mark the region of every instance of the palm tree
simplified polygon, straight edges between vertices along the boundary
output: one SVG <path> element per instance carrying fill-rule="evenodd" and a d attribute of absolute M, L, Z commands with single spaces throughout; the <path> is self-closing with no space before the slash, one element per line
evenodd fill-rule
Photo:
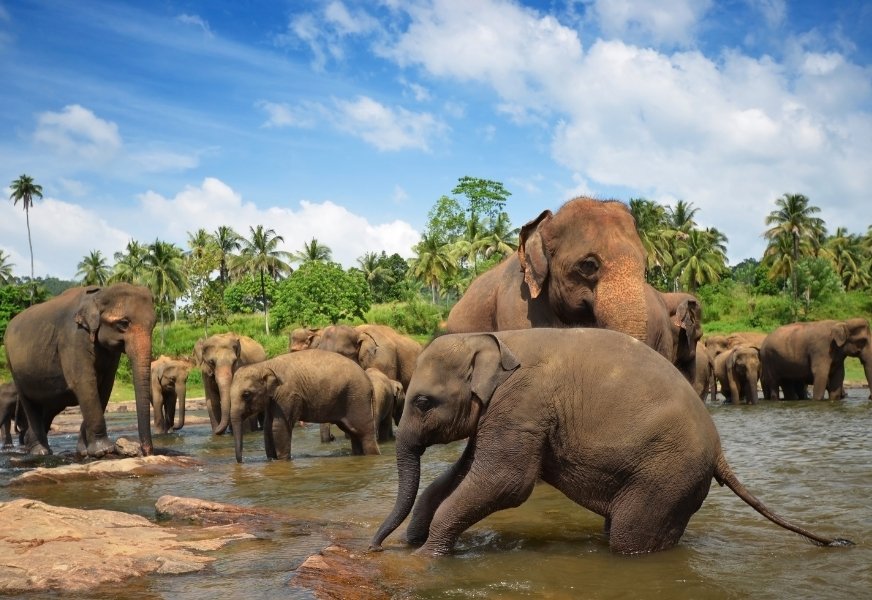
<path fill-rule="evenodd" d="M 872 281 L 869 270 L 863 263 L 865 255 L 862 238 L 848 233 L 846 228 L 840 226 L 832 237 L 827 239 L 820 253 L 831 261 L 846 290 L 852 290 L 861 289 L 869 286 Z"/>
<path fill-rule="evenodd" d="M 190 249 L 190 254 L 193 258 L 198 259 L 202 258 L 209 252 L 210 248 L 214 243 L 212 236 L 203 228 L 201 228 L 194 232 L 195 233 L 188 232 L 188 245 Z"/>
<path fill-rule="evenodd" d="M 264 278 L 268 275 L 276 279 L 292 270 L 287 261 L 292 257 L 289 252 L 278 250 L 278 244 L 284 241 L 283 237 L 276 234 L 273 229 L 265 229 L 261 224 L 256 227 L 250 227 L 250 239 L 241 238 L 242 252 L 235 262 L 236 270 L 241 273 L 259 274 L 261 289 L 261 298 L 263 302 L 266 334 L 269 335 L 268 303 Z"/>
<path fill-rule="evenodd" d="M 486 258 L 489 258 L 495 254 L 498 254 L 504 257 L 515 252 L 518 247 L 518 240 L 519 228 L 512 228 L 510 219 L 508 213 L 503 211 L 498 214 L 496 218 L 491 221 L 491 226 L 483 242 L 483 251 Z"/>
<path fill-rule="evenodd" d="M 430 236 L 422 233 L 421 240 L 413 249 L 417 256 L 411 260 L 411 271 L 413 275 L 430 287 L 433 304 L 436 304 L 438 291 L 444 281 L 455 274 L 458 266 L 451 256 L 448 245 L 444 244 L 435 236 Z"/>
<path fill-rule="evenodd" d="M 675 254 L 676 261 L 671 273 L 691 293 L 695 293 L 700 285 L 718 282 L 721 274 L 726 270 L 726 256 L 718 238 L 724 236 L 715 230 L 715 235 L 710 232 L 697 229 L 690 229 L 681 243 L 676 245 Z"/>
<path fill-rule="evenodd" d="M 379 256 L 376 252 L 366 252 L 363 256 L 358 258 L 357 262 L 370 290 L 371 295 L 374 293 L 374 283 L 391 279 L 388 271 L 382 263 Z"/>
<path fill-rule="evenodd" d="M 125 252 L 118 252 L 114 253 L 115 264 L 109 282 L 124 282 L 145 285 L 147 276 L 146 257 L 148 253 L 148 248 L 144 245 L 134 240 L 130 240 L 127 245 Z"/>
<path fill-rule="evenodd" d="M 212 235 L 219 253 L 219 277 L 223 289 L 228 281 L 230 272 L 229 265 L 234 256 L 233 252 L 241 249 L 241 236 L 230 227 L 226 226 L 220 226 Z"/>
<path fill-rule="evenodd" d="M 649 282 L 657 277 L 657 272 L 666 270 L 674 264 L 672 253 L 672 241 L 674 234 L 670 228 L 669 217 L 665 208 L 655 202 L 641 198 L 629 200 L 629 209 L 636 222 L 636 228 L 646 254 L 646 266 Z"/>
<path fill-rule="evenodd" d="M 7 285 L 13 282 L 12 268 L 15 264 L 8 262 L 10 257 L 10 256 L 0 249 L 0 284 Z"/>
<path fill-rule="evenodd" d="M 463 235 L 451 245 L 451 253 L 460 261 L 472 266 L 473 275 L 477 275 L 477 259 L 479 254 L 483 253 L 486 243 L 487 234 L 479 217 L 476 213 L 472 213 L 466 222 Z"/>
<path fill-rule="evenodd" d="M 697 224 L 694 220 L 694 216 L 700 209 L 694 208 L 692 203 L 685 202 L 684 200 L 678 200 L 674 208 L 670 207 L 666 209 L 669 224 L 672 229 L 686 233 L 691 230 L 696 228 Z"/>
<path fill-rule="evenodd" d="M 152 292 L 156 304 L 159 310 L 161 321 L 161 340 L 163 344 L 165 330 L 165 311 L 171 308 L 175 302 L 186 290 L 186 284 L 183 272 L 183 251 L 174 244 L 156 239 L 154 243 L 148 246 L 148 251 L 144 259 L 146 283 Z"/>
<path fill-rule="evenodd" d="M 309 243 L 304 242 L 303 250 L 297 252 L 291 255 L 291 261 L 298 262 L 304 264 L 310 262 L 329 262 L 332 258 L 332 251 L 328 246 L 319 243 L 317 239 L 313 237 Z"/>
<path fill-rule="evenodd" d="M 77 277 L 82 276 L 82 284 L 87 286 L 91 285 L 102 286 L 106 285 L 111 273 L 105 259 L 100 250 L 93 250 L 79 262 L 77 266 L 78 270 L 76 274 Z"/>
<path fill-rule="evenodd" d="M 9 198 L 13 201 L 13 205 L 17 205 L 20 200 L 26 215 L 26 220 L 28 236 L 28 240 L 31 262 L 31 283 L 32 284 L 35 278 L 34 271 L 34 262 L 30 227 L 29 222 L 29 209 L 33 204 L 33 200 L 34 196 L 41 198 L 43 197 L 42 186 L 35 183 L 32 177 L 23 174 L 11 183 L 11 188 L 12 192 Z M 30 304 L 33 304 L 33 286 L 31 284 L 30 295 Z"/>
<path fill-rule="evenodd" d="M 770 242 L 770 248 L 776 239 L 785 236 L 790 240 L 790 247 L 791 259 L 789 263 L 782 261 L 785 266 L 789 266 L 792 285 L 793 301 L 795 306 L 798 299 L 797 279 L 795 269 L 800 257 L 800 251 L 804 246 L 803 242 L 807 242 L 806 247 L 811 247 L 812 253 L 820 246 L 820 240 L 825 236 L 825 225 L 822 219 L 812 216 L 820 212 L 819 208 L 810 204 L 810 200 L 802 194 L 785 194 L 775 201 L 777 209 L 766 216 L 765 224 L 772 226 L 763 234 Z M 774 248 L 784 249 L 781 239 Z"/>

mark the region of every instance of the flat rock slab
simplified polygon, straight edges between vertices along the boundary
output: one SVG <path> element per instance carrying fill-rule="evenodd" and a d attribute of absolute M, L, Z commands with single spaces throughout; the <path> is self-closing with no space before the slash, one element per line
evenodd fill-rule
<path fill-rule="evenodd" d="M 386 580 L 385 574 L 377 562 L 369 559 L 371 554 L 354 552 L 343 546 L 334 544 L 325 548 L 318 553 L 310 556 L 298 567 L 294 576 L 289 582 L 290 586 L 308 589 L 319 599 L 352 600 L 388 600 L 394 598 L 403 597 L 399 585 L 393 585 Z"/>
<path fill-rule="evenodd" d="M 59 507 L 28 499 L 19 499 L 0 504 L 0 593 L 55 590 L 72 591 L 92 590 L 98 584 L 119 582 L 129 578 L 152 574 L 179 574 L 201 571 L 215 559 L 199 552 L 217 549 L 233 540 L 251 538 L 249 534 L 235 532 L 228 534 L 226 528 L 204 528 L 197 541 L 181 541 L 172 529 L 159 526 L 140 516 L 105 510 L 84 510 Z"/>
<path fill-rule="evenodd" d="M 324 526 L 324 522 L 307 522 L 292 520 L 276 511 L 216 502 L 195 498 L 166 495 L 158 499 L 155 506 L 157 520 L 172 520 L 201 525 L 240 525 L 248 531 L 273 530 L 282 526 L 283 534 L 302 535 L 311 533 L 313 529 Z"/>
<path fill-rule="evenodd" d="M 124 478 L 156 475 L 175 470 L 193 468 L 203 465 L 199 460 L 185 456 L 169 456 L 155 455 L 144 457 L 130 458 L 94 461 L 89 463 L 68 465 L 51 468 L 41 467 L 25 473 L 9 481 L 8 485 L 17 486 L 44 483 L 61 483 L 74 480 L 108 478 Z"/>

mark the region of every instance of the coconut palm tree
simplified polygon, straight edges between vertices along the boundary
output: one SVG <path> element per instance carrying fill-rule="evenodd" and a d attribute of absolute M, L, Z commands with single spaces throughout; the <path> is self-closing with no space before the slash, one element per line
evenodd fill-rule
<path fill-rule="evenodd" d="M 810 200 L 802 194 L 785 194 L 775 201 L 777 209 L 773 211 L 766 217 L 765 222 L 770 228 L 765 231 L 764 237 L 770 241 L 770 245 L 767 249 L 767 253 L 786 250 L 780 238 L 774 246 L 772 241 L 785 236 L 789 239 L 790 261 L 778 261 L 790 269 L 789 275 L 791 280 L 794 306 L 798 299 L 797 278 L 794 269 L 800 259 L 802 248 L 812 249 L 808 255 L 812 255 L 819 247 L 820 241 L 825 235 L 825 225 L 823 220 L 813 215 L 821 212 L 819 208 L 810 204 Z"/>
<path fill-rule="evenodd" d="M 219 254 L 219 278 L 223 288 L 229 280 L 230 270 L 230 264 L 234 258 L 234 252 L 241 250 L 241 236 L 230 227 L 226 226 L 220 226 L 212 235 Z"/>
<path fill-rule="evenodd" d="M 303 249 L 291 255 L 291 261 L 303 264 L 310 262 L 329 262 L 332 258 L 332 250 L 326 245 L 319 243 L 317 239 L 313 237 L 310 242 L 304 242 Z"/>
<path fill-rule="evenodd" d="M 687 232 L 697 227 L 694 217 L 699 210 L 698 208 L 694 208 L 692 203 L 687 202 L 683 200 L 678 200 L 675 207 L 667 207 L 666 211 L 669 225 L 672 229 L 683 232 Z"/>
<path fill-rule="evenodd" d="M 109 279 L 110 282 L 124 282 L 145 285 L 147 273 L 146 262 L 146 257 L 148 253 L 148 247 L 134 240 L 129 240 L 124 252 L 115 252 L 114 255 L 115 264 L 113 268 L 113 272 Z"/>
<path fill-rule="evenodd" d="M 457 271 L 457 264 L 452 258 L 448 245 L 444 244 L 435 236 L 430 236 L 422 233 L 421 240 L 413 249 L 417 256 L 410 261 L 411 274 L 430 287 L 433 305 L 437 302 L 438 290 L 448 278 L 454 276 Z"/>
<path fill-rule="evenodd" d="M 188 241 L 189 253 L 193 258 L 198 259 L 202 258 L 207 255 L 214 244 L 214 241 L 212 237 L 204 228 L 201 228 L 192 233 L 188 231 Z"/>
<path fill-rule="evenodd" d="M 670 226 L 669 217 L 665 208 L 657 203 L 646 199 L 641 198 L 629 200 L 629 209 L 636 222 L 636 228 L 646 254 L 646 267 L 649 283 L 658 278 L 658 274 L 670 268 L 674 263 L 672 252 L 672 241 L 674 237 L 674 233 Z"/>
<path fill-rule="evenodd" d="M 388 270 L 382 262 L 379 255 L 375 252 L 366 252 L 363 256 L 359 257 L 357 261 L 359 268 L 363 274 L 371 293 L 374 294 L 374 284 L 392 279 Z"/>
<path fill-rule="evenodd" d="M 14 263 L 9 262 L 10 256 L 0 249 L 0 284 L 4 285 L 11 284 L 13 281 L 12 267 L 14 266 Z"/>
<path fill-rule="evenodd" d="M 250 227 L 250 239 L 241 238 L 241 254 L 234 262 L 235 272 L 259 275 L 261 287 L 261 298 L 263 302 L 266 334 L 269 335 L 268 302 L 266 292 L 265 279 L 266 275 L 276 279 L 292 271 L 287 261 L 291 259 L 291 253 L 278 249 L 278 244 L 284 241 L 283 237 L 276 234 L 273 229 L 265 229 L 261 224 L 256 227 Z"/>
<path fill-rule="evenodd" d="M 462 236 L 453 243 L 450 250 L 459 262 L 472 266 L 473 276 L 477 274 L 477 257 L 483 252 L 487 242 L 487 233 L 485 230 L 480 218 L 476 213 L 472 213 L 467 220 Z"/>
<path fill-rule="evenodd" d="M 848 234 L 847 229 L 839 226 L 833 236 L 828 238 L 821 251 L 823 257 L 830 259 L 846 290 L 853 290 L 867 288 L 872 282 L 872 278 L 867 265 L 864 265 L 864 257 L 868 254 L 864 251 L 862 238 L 856 235 Z"/>
<path fill-rule="evenodd" d="M 491 225 L 483 242 L 483 249 L 485 257 L 489 258 L 495 254 L 500 255 L 504 257 L 515 252 L 518 247 L 518 240 L 519 228 L 512 228 L 510 219 L 508 213 L 502 211 L 491 221 Z"/>
<path fill-rule="evenodd" d="M 676 245 L 675 254 L 676 261 L 671 274 L 691 293 L 695 293 L 700 285 L 718 282 L 721 275 L 726 269 L 726 256 L 715 235 L 707 231 L 696 229 L 689 229 L 681 244 Z"/>
<path fill-rule="evenodd" d="M 76 276 L 82 278 L 82 285 L 93 285 L 102 286 L 106 285 L 111 273 L 105 258 L 102 254 L 100 250 L 93 250 L 78 263 Z"/>
<path fill-rule="evenodd" d="M 20 200 L 26 215 L 26 219 L 31 265 L 31 284 L 35 280 L 34 269 L 34 263 L 31 234 L 29 222 L 29 210 L 34 201 L 34 197 L 43 198 L 42 186 L 35 183 L 32 177 L 22 173 L 17 179 L 12 181 L 10 198 L 16 206 Z M 33 286 L 31 285 L 30 290 L 30 304 L 33 304 Z"/>
<path fill-rule="evenodd" d="M 187 286 L 183 272 L 183 250 L 174 244 L 156 239 L 154 243 L 149 245 L 144 261 L 146 284 L 152 292 L 161 320 L 161 340 L 163 344 L 165 332 L 165 313 L 172 308 L 175 302 L 185 291 Z"/>

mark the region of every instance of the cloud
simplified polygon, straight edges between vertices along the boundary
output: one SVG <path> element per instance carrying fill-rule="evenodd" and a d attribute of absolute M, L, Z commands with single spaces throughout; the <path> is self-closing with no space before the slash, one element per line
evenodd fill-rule
<path fill-rule="evenodd" d="M 328 3 L 319 12 L 307 12 L 294 15 L 290 20 L 286 32 L 276 36 L 276 43 L 281 46 L 293 46 L 301 42 L 308 46 L 313 55 L 312 68 L 322 72 L 330 59 L 341 61 L 345 58 L 345 40 L 350 37 L 358 37 L 380 31 L 381 27 L 378 21 L 363 9 L 352 11 L 343 3 L 335 0 Z"/>
<path fill-rule="evenodd" d="M 213 38 L 214 36 L 207 22 L 199 16 L 195 15 L 182 14 L 175 18 L 176 20 L 181 23 L 198 27 L 202 30 L 207 37 Z"/>
<path fill-rule="evenodd" d="M 773 28 L 778 26 L 785 22 L 787 14 L 787 8 L 785 0 L 746 0 L 752 9 L 762 15 L 769 26 Z"/>
<path fill-rule="evenodd" d="M 315 127 L 324 110 L 323 106 L 315 103 L 305 103 L 295 106 L 284 103 L 276 103 L 265 101 L 260 101 L 255 105 L 267 113 L 268 118 L 263 126 L 268 128 L 293 127 L 310 128 Z"/>
<path fill-rule="evenodd" d="M 70 157 L 76 157 L 84 162 L 104 162 L 116 156 L 122 148 L 122 140 L 115 123 L 98 118 L 93 112 L 77 104 L 64 106 L 61 112 L 43 112 L 38 117 L 36 130 L 33 135 L 35 141 L 52 151 Z"/>
<path fill-rule="evenodd" d="M 593 13 L 600 29 L 607 38 L 616 38 L 633 43 L 643 44 L 689 46 L 693 45 L 698 25 L 702 18 L 712 6 L 711 0 L 594 0 L 592 7 Z M 777 4 L 777 0 L 772 0 L 769 4 Z"/>

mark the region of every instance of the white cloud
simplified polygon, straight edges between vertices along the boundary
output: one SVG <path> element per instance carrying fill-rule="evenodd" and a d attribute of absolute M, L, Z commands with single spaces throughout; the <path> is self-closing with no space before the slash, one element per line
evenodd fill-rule
<path fill-rule="evenodd" d="M 711 0 L 594 0 L 592 9 L 601 30 L 607 37 L 644 44 L 689 46 L 693 44 L 698 24 L 712 4 Z"/>
<path fill-rule="evenodd" d="M 285 103 L 276 103 L 265 101 L 260 101 L 256 105 L 268 114 L 268 120 L 264 123 L 264 127 L 299 127 L 310 128 L 315 126 L 318 120 L 318 116 L 324 112 L 323 107 L 315 103 L 301 104 L 297 106 L 292 106 Z"/>
<path fill-rule="evenodd" d="M 388 107 L 366 96 L 360 96 L 353 101 L 335 100 L 338 111 L 335 125 L 341 130 L 360 138 L 382 151 L 409 149 L 429 150 L 431 141 L 443 135 L 448 127 L 430 113 L 417 113 L 401 107 Z"/>
<path fill-rule="evenodd" d="M 45 112 L 39 115 L 34 136 L 35 141 L 48 147 L 51 151 L 87 162 L 97 161 L 104 162 L 115 157 L 122 148 L 122 140 L 115 123 L 98 118 L 93 112 L 77 104 L 65 106 L 61 112 Z"/>
<path fill-rule="evenodd" d="M 787 8 L 785 0 L 746 0 L 752 9 L 763 15 L 764 18 L 770 27 L 776 27 L 780 25 L 785 21 L 787 14 Z"/>
<path fill-rule="evenodd" d="M 176 20 L 187 25 L 192 25 L 199 28 L 210 38 L 215 37 L 207 22 L 197 15 L 182 14 L 177 17 Z"/>
<path fill-rule="evenodd" d="M 322 11 L 297 14 L 291 18 L 286 33 L 276 36 L 276 43 L 280 45 L 294 45 L 299 41 L 308 46 L 313 55 L 312 66 L 317 71 L 323 71 L 329 59 L 341 61 L 345 58 L 344 42 L 346 37 L 370 34 L 380 30 L 380 23 L 363 9 L 352 11 L 343 3 L 335 0 L 326 4 Z"/>

